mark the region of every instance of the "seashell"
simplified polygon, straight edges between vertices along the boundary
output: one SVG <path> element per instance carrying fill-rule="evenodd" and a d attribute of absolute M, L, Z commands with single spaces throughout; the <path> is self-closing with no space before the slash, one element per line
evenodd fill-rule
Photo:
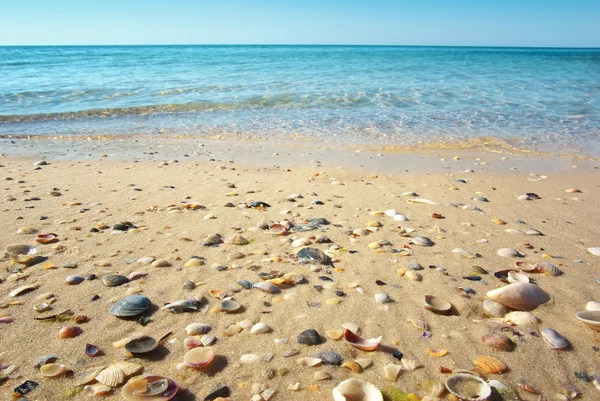
<path fill-rule="evenodd" d="M 81 373 L 77 375 L 77 380 L 76 384 L 77 386 L 81 386 L 89 383 L 95 380 L 98 375 L 104 370 L 104 367 L 100 366 L 101 367 L 94 367 L 87 369 Z"/>
<path fill-rule="evenodd" d="M 528 312 L 517 311 L 508 313 L 505 317 L 505 321 L 510 322 L 516 325 L 521 326 L 529 326 L 534 325 L 539 323 L 539 319 L 530 313 Z"/>
<path fill-rule="evenodd" d="M 424 304 L 424 308 L 435 313 L 441 314 L 445 314 L 451 311 L 452 307 L 451 303 L 439 297 L 432 296 L 430 295 L 426 295 Z"/>
<path fill-rule="evenodd" d="M 188 310 L 198 310 L 197 304 L 197 300 L 193 298 L 186 300 L 179 300 L 168 304 L 162 307 L 161 310 L 167 310 L 173 313 L 177 314 L 182 313 Z"/>
<path fill-rule="evenodd" d="M 323 342 L 320 335 L 319 334 L 316 330 L 312 329 L 307 329 L 299 334 L 296 338 L 297 343 L 309 345 L 309 346 L 322 344 L 321 343 Z"/>
<path fill-rule="evenodd" d="M 221 236 L 218 234 L 211 234 L 213 235 L 208 235 L 201 244 L 205 246 L 211 246 L 219 244 L 223 242 Z"/>
<path fill-rule="evenodd" d="M 39 367 L 52 362 L 56 361 L 59 357 L 56 355 L 45 355 L 37 359 L 35 366 L 33 367 Z"/>
<path fill-rule="evenodd" d="M 378 221 L 372 221 L 368 222 L 364 225 L 367 227 L 375 228 L 382 227 L 382 223 Z"/>
<path fill-rule="evenodd" d="M 410 270 L 414 270 L 416 271 L 423 270 L 423 266 L 421 265 L 417 262 L 409 262 L 407 266 Z"/>
<path fill-rule="evenodd" d="M 396 381 L 402 369 L 402 365 L 392 364 L 388 364 L 383 367 L 384 373 L 384 377 L 388 380 L 394 382 Z"/>
<path fill-rule="evenodd" d="M 461 248 L 456 248 L 451 251 L 451 252 L 459 256 L 460 258 L 465 259 L 472 259 L 476 258 L 481 256 L 480 255 L 471 251 L 468 251 Z"/>
<path fill-rule="evenodd" d="M 325 333 L 327 336 L 328 337 L 333 340 L 336 341 L 342 338 L 343 334 L 343 330 L 341 329 L 334 329 L 332 330 L 327 330 Z"/>
<path fill-rule="evenodd" d="M 131 378 L 123 387 L 121 393 L 122 397 L 127 401 L 168 401 L 175 397 L 179 389 L 178 385 L 172 380 L 159 375 L 145 374 L 144 376 Z"/>
<path fill-rule="evenodd" d="M 236 324 L 231 324 L 225 329 L 224 334 L 229 337 L 230 337 L 239 333 L 243 330 L 242 327 Z"/>
<path fill-rule="evenodd" d="M 285 283 L 290 284 L 298 284 L 304 282 L 306 279 L 303 275 L 291 272 L 287 272 L 289 273 L 284 274 L 283 278 Z"/>
<path fill-rule="evenodd" d="M 491 347 L 498 350 L 505 351 L 511 351 L 515 345 L 511 339 L 501 334 L 497 333 L 496 334 L 492 334 L 484 336 L 481 339 L 482 343 Z"/>
<path fill-rule="evenodd" d="M 392 302 L 392 300 L 387 294 L 383 293 L 377 293 L 376 295 L 375 293 L 375 298 L 376 302 L 381 303 L 388 303 Z"/>
<path fill-rule="evenodd" d="M 368 358 L 361 358 L 354 360 L 363 368 L 361 369 L 365 369 L 371 366 L 372 364 L 372 359 Z"/>
<path fill-rule="evenodd" d="M 324 364 L 339 366 L 343 363 L 343 356 L 338 353 L 334 351 L 330 350 L 326 351 L 321 351 L 315 354 L 314 357 L 322 360 Z"/>
<path fill-rule="evenodd" d="M 131 273 L 127 276 L 127 278 L 130 282 L 139 278 L 144 277 L 148 275 L 148 273 L 140 271 L 135 271 Z"/>
<path fill-rule="evenodd" d="M 77 336 L 81 334 L 83 332 L 82 329 L 77 326 L 68 326 L 61 328 L 59 331 L 59 337 L 62 339 L 72 338 Z"/>
<path fill-rule="evenodd" d="M 428 354 L 435 357 L 442 357 L 448 354 L 448 350 L 444 349 L 438 349 L 428 348 L 427 351 Z"/>
<path fill-rule="evenodd" d="M 535 229 L 530 229 L 532 228 L 524 230 L 524 233 L 527 235 L 537 236 L 541 236 L 545 235 L 540 231 Z"/>
<path fill-rule="evenodd" d="M 66 276 L 65 283 L 68 285 L 77 285 L 84 281 L 85 279 L 84 277 L 77 275 L 71 275 L 67 277 Z"/>
<path fill-rule="evenodd" d="M 231 313 L 236 311 L 240 309 L 241 307 L 242 306 L 238 303 L 230 299 L 225 299 L 227 300 L 223 300 L 219 306 L 219 309 L 227 313 Z"/>
<path fill-rule="evenodd" d="M 512 248 L 502 248 L 497 250 L 497 254 L 502 257 L 524 257 L 525 255 L 516 249 Z"/>
<path fill-rule="evenodd" d="M 192 290 L 196 288 L 196 284 L 190 280 L 188 280 L 184 283 L 183 288 L 183 289 L 188 290 Z"/>
<path fill-rule="evenodd" d="M 562 350 L 566 349 L 570 346 L 570 342 L 565 338 L 554 330 L 550 328 L 545 328 L 541 330 L 541 334 L 546 343 L 553 349 Z"/>
<path fill-rule="evenodd" d="M 36 235 L 35 241 L 42 244 L 50 244 L 58 241 L 57 235 L 50 233 L 41 233 Z"/>
<path fill-rule="evenodd" d="M 333 377 L 328 372 L 320 371 L 316 372 L 315 371 L 314 377 L 313 375 L 314 380 L 319 381 L 329 380 Z"/>
<path fill-rule="evenodd" d="M 542 261 L 542 262 L 537 263 L 533 266 L 535 266 L 535 271 L 541 273 L 552 276 L 558 276 L 562 275 L 562 271 L 559 268 L 552 264 L 546 261 Z"/>
<path fill-rule="evenodd" d="M 277 294 L 281 292 L 281 290 L 275 285 L 269 282 L 263 282 L 254 283 L 252 288 L 256 288 L 259 289 L 264 292 L 272 294 Z"/>
<path fill-rule="evenodd" d="M 292 247 L 296 248 L 306 246 L 311 244 L 311 241 L 308 239 L 304 238 L 301 238 L 294 240 L 291 244 Z"/>
<path fill-rule="evenodd" d="M 270 331 L 270 327 L 266 324 L 263 322 L 258 322 L 260 323 L 256 323 L 250 330 L 250 333 L 255 334 L 261 334 L 266 333 Z"/>
<path fill-rule="evenodd" d="M 244 364 L 247 364 L 257 362 L 259 361 L 259 356 L 255 354 L 243 354 L 240 358 L 240 362 Z"/>
<path fill-rule="evenodd" d="M 37 249 L 33 246 L 27 245 L 8 245 L 5 249 L 11 258 L 17 263 L 26 264 L 32 261 L 37 253 Z"/>
<path fill-rule="evenodd" d="M 108 312 L 114 316 L 119 317 L 130 317 L 138 315 L 144 312 L 148 309 L 150 305 L 150 301 L 147 297 L 140 295 L 132 295 L 118 301 L 109 307 Z"/>
<path fill-rule="evenodd" d="M 245 319 L 237 323 L 237 324 L 245 330 L 250 331 L 250 330 L 255 324 L 255 322 L 250 319 Z"/>
<path fill-rule="evenodd" d="M 500 225 L 506 225 L 507 223 L 501 219 L 499 218 L 495 218 L 493 220 L 492 218 L 492 222 L 495 224 Z"/>
<path fill-rule="evenodd" d="M 457 373 L 452 375 L 446 380 L 445 385 L 448 391 L 460 399 L 468 401 L 482 401 L 487 399 L 491 394 L 491 388 L 484 380 L 474 374 L 462 373 Z"/>
<path fill-rule="evenodd" d="M 51 377 L 56 377 L 62 375 L 66 370 L 65 366 L 64 366 L 60 364 L 49 363 L 49 364 L 42 365 L 40 368 L 40 372 L 42 376 L 50 378 Z"/>
<path fill-rule="evenodd" d="M 158 259 L 153 262 L 150 264 L 154 267 L 160 268 L 161 267 L 168 267 L 172 266 L 171 263 L 164 259 Z"/>
<path fill-rule="evenodd" d="M 363 350 L 368 352 L 373 351 L 379 348 L 382 339 L 382 335 L 376 338 L 368 339 L 364 339 L 359 336 L 353 332 L 345 328 L 344 333 L 344 340 L 349 344 L 355 348 Z"/>
<path fill-rule="evenodd" d="M 185 267 L 196 267 L 204 265 L 204 263 L 203 259 L 197 257 L 193 257 L 190 259 L 185 263 L 184 264 Z"/>
<path fill-rule="evenodd" d="M 524 283 L 528 283 L 529 279 L 525 274 L 514 271 L 509 271 L 507 275 L 507 279 L 509 283 L 520 283 L 518 282 Z"/>
<path fill-rule="evenodd" d="M 581 193 L 582 191 L 576 188 L 570 188 L 565 190 L 566 193 Z"/>
<path fill-rule="evenodd" d="M 600 311 L 600 302 L 592 301 L 591 301 L 586 304 L 586 311 Z"/>
<path fill-rule="evenodd" d="M 538 287 L 530 283 L 517 282 L 494 290 L 488 291 L 486 295 L 493 300 L 511 308 L 522 311 L 528 311 L 534 309 L 540 305 L 549 301 L 549 296 L 542 290 Z"/>
<path fill-rule="evenodd" d="M 435 202 L 428 199 L 422 198 L 417 198 L 413 199 L 409 199 L 408 198 L 407 203 L 413 203 L 426 204 L 433 205 L 437 205 L 439 204 Z"/>
<path fill-rule="evenodd" d="M 193 324 L 189 324 L 186 328 L 186 332 L 189 336 L 206 334 L 206 333 L 210 332 L 211 328 L 211 326 L 201 323 L 191 323 Z"/>
<path fill-rule="evenodd" d="M 20 227 L 17 231 L 18 234 L 35 234 L 39 231 L 37 229 L 30 227 Z"/>
<path fill-rule="evenodd" d="M 297 364 L 302 366 L 313 367 L 318 366 L 323 362 L 322 359 L 314 357 L 304 357 L 296 360 Z M 284 357 L 289 357 L 295 355 L 299 353 L 297 350 L 292 350 L 285 353 L 284 352 Z"/>
<path fill-rule="evenodd" d="M 578 312 L 575 314 L 576 318 L 587 325 L 594 330 L 600 331 L 600 311 L 586 311 L 582 312 Z"/>
<path fill-rule="evenodd" d="M 428 247 L 435 245 L 433 241 L 427 237 L 421 236 L 411 237 L 411 241 L 413 244 Z"/>
<path fill-rule="evenodd" d="M 133 354 L 141 354 L 150 352 L 154 350 L 158 346 L 158 342 L 152 337 L 148 336 L 143 336 L 133 339 L 126 344 L 125 345 L 125 349 L 129 352 Z"/>
<path fill-rule="evenodd" d="M 207 347 L 212 345 L 216 342 L 216 338 L 214 335 L 208 334 L 204 334 L 200 339 L 201 342 L 203 346 Z"/>
<path fill-rule="evenodd" d="M 401 361 L 405 369 L 409 371 L 413 371 L 422 366 L 416 361 L 410 359 L 404 358 Z"/>
<path fill-rule="evenodd" d="M 410 270 L 405 273 L 405 277 L 406 277 L 413 281 L 422 281 L 422 275 L 416 271 Z"/>
<path fill-rule="evenodd" d="M 139 259 L 138 258 L 137 263 L 144 265 L 148 265 L 152 263 L 155 259 L 154 257 L 143 257 Z"/>
<path fill-rule="evenodd" d="M 386 216 L 393 217 L 396 215 L 400 213 L 395 209 L 389 209 L 384 212 Z"/>
<path fill-rule="evenodd" d="M 281 224 L 274 224 L 270 226 L 269 230 L 269 234 L 278 236 L 285 235 L 288 233 L 288 228 L 285 226 Z"/>
<path fill-rule="evenodd" d="M 90 344 L 86 344 L 85 353 L 87 355 L 91 357 L 93 357 L 98 356 L 102 354 L 102 352 L 97 346 Z"/>
<path fill-rule="evenodd" d="M 97 375 L 95 379 L 99 382 L 105 385 L 113 388 L 117 387 L 125 381 L 125 375 L 124 371 L 114 364 L 103 370 Z"/>
<path fill-rule="evenodd" d="M 383 401 L 383 395 L 373 384 L 357 379 L 351 378 L 342 382 L 335 387 L 332 392 L 334 401 Z"/>
<path fill-rule="evenodd" d="M 105 286 L 108 287 L 112 287 L 119 286 L 128 282 L 129 282 L 129 278 L 122 275 L 116 274 L 110 274 L 103 277 L 102 276 L 102 281 Z"/>
<path fill-rule="evenodd" d="M 204 345 L 198 337 L 188 337 L 186 338 L 185 338 L 183 343 L 185 348 L 187 349 L 191 349 L 202 346 Z"/>
<path fill-rule="evenodd" d="M 592 254 L 596 256 L 600 256 L 600 247 L 591 247 L 587 250 Z M 7 248 L 7 253 L 8 251 L 8 246 Z"/>
<path fill-rule="evenodd" d="M 122 370 L 126 377 L 128 377 L 140 374 L 143 370 L 143 366 L 139 364 L 135 363 L 127 362 L 119 362 L 112 365 Z"/>
<path fill-rule="evenodd" d="M 214 358 L 214 352 L 212 348 L 208 347 L 202 348 L 195 348 L 188 351 L 184 356 L 184 361 L 185 365 L 189 366 L 196 369 L 201 369 L 207 366 L 211 363 Z"/>
<path fill-rule="evenodd" d="M 241 235 L 237 234 L 227 240 L 226 242 L 230 244 L 239 245 L 245 245 L 249 244 L 249 242 L 246 238 Z"/>
<path fill-rule="evenodd" d="M 488 313 L 493 316 L 499 316 L 501 317 L 505 315 L 511 311 L 512 309 L 505 306 L 495 301 L 488 299 L 487 299 L 483 301 L 483 309 Z"/>
<path fill-rule="evenodd" d="M 238 284 L 244 288 L 246 289 L 250 289 L 253 288 L 254 283 L 252 281 L 248 280 L 238 280 L 237 283 Z"/>
<path fill-rule="evenodd" d="M 416 328 L 422 331 L 429 331 L 430 329 L 429 325 L 424 321 L 419 319 L 409 319 L 406 321 L 408 321 Z"/>
<path fill-rule="evenodd" d="M 479 356 L 474 362 L 475 365 L 486 373 L 492 374 L 501 373 L 506 370 L 506 366 L 501 362 L 495 358 L 487 356 Z"/>
<path fill-rule="evenodd" d="M 360 329 L 359 323 L 347 322 L 340 325 L 345 329 L 347 329 L 354 333 L 358 333 Z"/>
<path fill-rule="evenodd" d="M 361 365 L 354 361 L 347 361 L 341 364 L 342 369 L 343 368 L 346 368 L 351 370 L 355 373 L 359 373 L 363 370 L 362 369 Z"/>
<path fill-rule="evenodd" d="M 332 265 L 332 261 L 330 257 L 322 252 L 322 251 L 316 248 L 306 247 L 297 252 L 296 254 L 301 261 L 316 263 L 324 265 Z"/>

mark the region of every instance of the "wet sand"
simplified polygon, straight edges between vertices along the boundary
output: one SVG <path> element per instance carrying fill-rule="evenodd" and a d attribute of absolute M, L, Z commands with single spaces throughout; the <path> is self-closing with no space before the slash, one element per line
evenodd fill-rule
<path fill-rule="evenodd" d="M 17 366 L 17 378 L 8 378 L 0 388 L 1 399 L 8 399 L 14 388 L 28 379 L 40 383 L 28 396 L 29 400 L 90 399 L 91 393 L 77 386 L 72 375 L 44 379 L 33 365 L 40 356 L 52 354 L 76 376 L 85 369 L 124 360 L 125 351 L 111 344 L 138 332 L 158 338 L 172 330 L 173 336 L 149 355 L 128 359 L 144 366 L 144 371 L 169 377 L 181 385 L 179 400 L 203 400 L 216 386 L 229 386 L 232 400 L 251 400 L 254 386 L 268 386 L 276 391 L 271 400 L 330 400 L 333 387 L 351 376 L 367 381 L 383 390 L 390 386 L 423 397 L 422 381 L 443 381 L 449 376 L 440 372 L 440 367 L 471 370 L 479 355 L 495 356 L 509 368 L 505 372 L 488 376 L 514 389 L 523 400 L 537 400 L 539 396 L 524 391 L 518 383 L 527 383 L 549 400 L 557 399 L 567 381 L 578 389 L 582 400 L 596 400 L 600 394 L 593 384 L 575 376 L 600 374 L 598 351 L 600 336 L 574 317 L 590 301 L 598 301 L 598 258 L 586 250 L 600 245 L 600 229 L 597 216 L 600 192 L 598 163 L 593 161 L 451 151 L 398 154 L 324 150 L 205 142 L 193 150 L 177 144 L 160 148 L 127 148 L 114 142 L 74 145 L 73 151 L 16 141 L 1 156 L 0 245 L 31 244 L 48 260 L 30 267 L 15 264 L 7 257 L 0 260 L 0 303 L 19 301 L 0 310 L 15 321 L 0 325 L 0 363 Z M 559 276 L 523 273 L 549 295 L 551 300 L 530 312 L 541 321 L 531 326 L 515 326 L 487 315 L 482 307 L 487 291 L 506 285 L 492 273 L 513 267 L 515 259 L 498 256 L 499 248 L 515 248 L 525 254 L 524 263 L 551 262 L 564 273 Z M 216 359 L 203 371 L 177 367 L 183 360 L 187 325 L 196 322 L 211 325 Z M 152 300 L 147 326 L 109 315 L 107 308 L 115 301 L 135 292 Z M 333 267 L 314 268 L 297 260 L 291 240 L 327 235 L 333 243 L 310 244 L 333 257 Z M 326 330 L 339 329 L 343 323 L 357 323 L 364 338 L 383 336 L 381 349 L 367 353 L 326 337 Z M 261 281 L 258 272 L 274 272 L 304 274 L 306 283 L 284 287 L 279 295 L 239 286 L 237 280 Z M 374 363 L 359 374 L 338 366 L 300 367 L 295 360 L 333 349 L 347 361 L 370 357 Z M 310 231 L 277 236 L 256 228 L 257 223 L 290 221 L 298 224 L 320 216 L 332 223 Z M 69 310 L 89 318 L 76 338 L 60 339 L 59 329 L 74 322 L 44 322 L 33 319 Z M 383 366 L 402 363 L 391 355 L 396 349 L 422 366 L 414 371 L 403 370 L 395 383 L 383 378 Z M 227 326 L 247 319 L 268 324 L 269 333 L 224 335 Z M 482 343 L 481 336 L 500 331 L 517 344 L 512 352 L 497 351 Z M 454 305 L 452 316 L 437 315 L 422 307 L 426 295 L 440 296 Z M 539 331 L 549 327 L 563 335 L 573 346 L 561 351 L 548 348 Z M 194 296 L 203 297 L 199 310 L 174 314 L 159 307 Z M 220 302 L 208 290 L 219 289 L 243 306 L 236 314 L 212 311 Z M 128 275 L 138 270 L 149 274 L 117 287 L 104 287 L 100 278 L 109 273 Z M 248 245 L 221 244 L 211 247 L 200 245 L 207 235 L 218 233 L 225 239 L 239 233 L 250 241 Z M 35 243 L 35 234 L 17 234 L 23 226 L 58 235 L 59 242 L 45 245 Z M 324 344 L 313 346 L 295 343 L 297 334 L 312 327 L 323 336 Z M 41 293 L 56 294 L 50 311 L 39 313 L 32 309 Z M 422 281 L 414 281 L 401 274 L 410 262 L 420 262 Z M 144 256 L 168 260 L 171 267 L 144 266 L 136 261 Z M 38 282 L 39 289 L 12 298 L 7 295 L 18 286 Z M 65 286 L 66 276 L 95 274 L 99 279 Z M 405 223 L 374 212 L 395 209 L 409 218 Z M 91 358 L 84 354 L 86 342 L 100 347 L 105 355 Z M 407 319 L 423 319 L 430 327 L 430 336 L 415 328 Z M 414 236 L 426 236 L 435 243 L 431 248 L 410 244 Z M 111 227 L 120 222 L 131 222 L 136 228 L 116 235 Z M 374 222 L 382 223 L 366 236 L 349 234 Z M 475 275 L 474 264 L 488 271 L 477 282 L 462 277 Z M 29 275 L 16 283 L 8 280 L 15 268 Z M 203 206 L 199 209 L 168 208 L 184 201 Z M 259 200 L 271 205 L 264 211 L 244 206 Z M 375 301 L 375 293 L 386 293 L 394 302 L 382 304 Z M 203 258 L 203 266 L 183 266 L 193 255 Z M 259 361 L 246 364 L 239 361 L 244 354 L 257 354 Z M 331 374 L 331 380 L 315 381 L 313 375 L 320 370 Z M 447 355 L 438 358 L 428 354 L 427 348 L 448 350 Z M 100 399 L 121 400 L 120 388 Z M 537 193 L 539 200 L 517 200 L 524 193 Z M 417 197 L 431 200 L 437 205 L 406 202 Z M 187 279 L 199 285 L 193 291 L 182 288 Z M 544 236 L 523 235 L 527 228 L 539 230 Z M 242 251 L 246 257 L 232 261 L 229 254 Z M 473 258 L 460 257 L 455 248 L 467 250 Z M 377 241 L 387 244 L 373 250 L 369 245 Z M 299 354 L 284 358 L 285 351 L 298 350 Z M 34 162 L 44 159 L 50 164 L 36 167 Z M 266 354 L 274 354 L 270 362 L 260 359 Z M 286 389 L 299 381 L 299 391 Z M 413 190 L 419 196 L 402 196 Z M 564 192 L 575 187 L 582 193 Z M 77 268 L 60 267 L 73 262 Z M 274 339 L 289 339 L 284 345 Z M 111 228 L 97 230 L 102 223 Z"/>

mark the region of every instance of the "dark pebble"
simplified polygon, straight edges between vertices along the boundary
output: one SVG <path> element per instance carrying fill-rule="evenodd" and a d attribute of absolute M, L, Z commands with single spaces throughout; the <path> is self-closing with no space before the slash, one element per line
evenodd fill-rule
<path fill-rule="evenodd" d="M 91 301 L 95 301 L 101 298 L 100 297 L 99 295 L 94 295 L 91 299 Z"/>
<path fill-rule="evenodd" d="M 403 353 L 398 350 L 394 350 L 392 354 L 393 357 L 398 360 L 402 360 L 403 356 Z"/>
<path fill-rule="evenodd" d="M 386 283 L 380 280 L 376 280 L 376 282 L 375 283 L 380 286 L 386 285 Z"/>

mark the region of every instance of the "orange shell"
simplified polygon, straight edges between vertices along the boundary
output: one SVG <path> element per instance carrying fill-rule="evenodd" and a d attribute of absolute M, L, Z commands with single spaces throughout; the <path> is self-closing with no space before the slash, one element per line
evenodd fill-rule
<path fill-rule="evenodd" d="M 474 362 L 474 364 L 485 372 L 490 374 L 501 373 L 507 369 L 506 365 L 505 365 L 500 361 L 492 357 L 486 356 L 479 356 Z"/>
<path fill-rule="evenodd" d="M 436 349 L 428 348 L 427 351 L 428 354 L 435 357 L 441 357 L 445 356 L 448 352 L 448 350 L 444 349 Z"/>

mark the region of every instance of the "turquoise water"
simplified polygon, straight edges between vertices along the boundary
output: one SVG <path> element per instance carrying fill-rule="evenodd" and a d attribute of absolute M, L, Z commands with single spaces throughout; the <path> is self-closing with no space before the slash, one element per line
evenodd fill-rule
<path fill-rule="evenodd" d="M 0 47 L 0 135 L 84 135 L 166 133 L 194 135 L 217 133 L 242 133 L 265 138 L 287 138 L 294 136 L 327 141 L 337 144 L 414 145 L 440 141 L 460 142 L 491 136 L 533 150 L 560 152 L 583 152 L 600 156 L 600 49 L 454 48 L 450 47 L 295 46 L 100 46 L 96 47 Z"/>

